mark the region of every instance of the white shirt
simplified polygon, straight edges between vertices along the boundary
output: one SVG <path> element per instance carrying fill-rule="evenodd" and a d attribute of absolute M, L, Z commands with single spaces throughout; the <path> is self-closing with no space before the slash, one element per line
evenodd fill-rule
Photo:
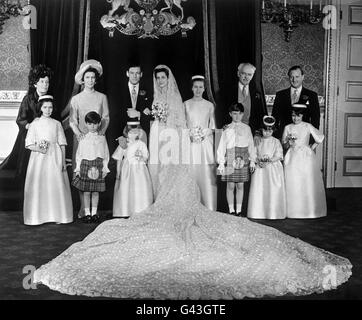
<path fill-rule="evenodd" d="M 241 91 L 242 93 L 243 91 L 244 86 L 246 89 L 246 96 L 249 96 L 249 85 L 243 85 L 243 84 L 239 82 L 238 85 L 239 83 L 239 87 Z"/>
<path fill-rule="evenodd" d="M 132 92 L 134 87 L 135 87 L 136 95 L 137 97 L 139 90 L 139 83 L 135 84 L 137 85 L 131 84 L 129 81 L 128 84 L 130 95 L 132 98 Z"/>
<path fill-rule="evenodd" d="M 223 132 L 221 137 L 217 151 L 217 162 L 220 164 L 225 164 L 226 160 L 226 150 L 237 147 L 248 147 L 249 157 L 249 161 L 255 162 L 256 156 L 256 151 L 253 138 L 250 127 L 242 122 L 236 123 L 232 122 Z"/>
<path fill-rule="evenodd" d="M 291 87 L 291 103 L 292 101 L 293 97 L 295 90 L 297 94 L 297 99 L 295 103 L 299 101 L 300 95 L 302 90 L 302 86 L 301 86 L 298 88 Z"/>
<path fill-rule="evenodd" d="M 84 159 L 89 160 L 94 160 L 99 157 L 103 159 L 103 169 L 102 171 L 106 173 L 111 172 L 108 168 L 109 156 L 109 152 L 105 136 L 101 135 L 100 136 L 97 132 L 93 133 L 89 132 L 84 136 L 84 138 L 79 141 L 78 148 L 76 154 L 76 168 L 73 172 L 79 172 L 80 170 L 81 161 Z"/>

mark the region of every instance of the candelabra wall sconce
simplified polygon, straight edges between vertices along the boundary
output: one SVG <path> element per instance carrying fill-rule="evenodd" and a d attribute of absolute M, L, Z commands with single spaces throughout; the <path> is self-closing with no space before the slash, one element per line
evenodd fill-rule
<path fill-rule="evenodd" d="M 6 20 L 7 20 L 11 17 L 16 17 L 20 15 L 24 16 L 30 13 L 30 12 L 27 8 L 28 4 L 29 6 L 29 1 L 11 0 L 0 0 L 0 35 L 3 31 L 3 26 Z"/>
<path fill-rule="evenodd" d="M 282 1 L 274 0 L 262 0 L 261 17 L 261 23 L 278 23 L 281 28 L 283 28 L 285 42 L 289 42 L 291 38 L 291 35 L 295 28 L 297 28 L 299 24 L 317 24 L 322 22 L 324 15 L 322 12 L 322 1 L 319 2 L 319 4 L 314 5 L 312 0 L 307 5 L 304 0 L 305 4 L 297 3 L 300 1 L 290 1 L 288 4 L 287 0 Z"/>

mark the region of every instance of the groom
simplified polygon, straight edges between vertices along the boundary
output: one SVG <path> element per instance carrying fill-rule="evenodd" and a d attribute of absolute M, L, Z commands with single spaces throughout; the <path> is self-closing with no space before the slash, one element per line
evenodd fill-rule
<path fill-rule="evenodd" d="M 142 83 L 140 83 L 143 74 L 142 73 L 141 66 L 137 63 L 131 63 L 128 67 L 126 74 L 128 81 L 127 85 L 123 88 L 122 93 L 122 103 L 121 101 L 122 114 L 121 121 L 125 120 L 128 118 L 136 118 L 136 117 L 140 120 L 140 124 L 142 128 L 146 133 L 148 138 L 150 128 L 151 112 L 152 95 L 148 93 Z M 122 128 L 126 125 L 126 121 L 122 126 Z"/>

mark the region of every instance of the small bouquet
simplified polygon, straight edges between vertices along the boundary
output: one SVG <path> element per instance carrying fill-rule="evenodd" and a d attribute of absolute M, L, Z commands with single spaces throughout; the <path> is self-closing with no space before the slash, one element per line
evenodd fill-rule
<path fill-rule="evenodd" d="M 139 149 L 137 149 L 135 153 L 135 157 L 137 161 L 141 161 L 143 158 L 143 154 L 141 150 Z"/>
<path fill-rule="evenodd" d="M 47 151 L 49 147 L 49 142 L 46 140 L 41 140 L 38 144 L 39 148 L 44 151 Z"/>
<path fill-rule="evenodd" d="M 264 167 L 269 163 L 271 163 L 271 159 L 268 157 L 270 156 L 264 155 L 263 156 L 258 158 L 257 161 L 257 162 L 259 166 L 259 167 L 263 168 Z"/>
<path fill-rule="evenodd" d="M 286 138 L 287 142 L 291 141 L 295 142 L 296 139 L 297 141 L 297 136 L 292 133 L 289 133 Z"/>
<path fill-rule="evenodd" d="M 196 126 L 190 130 L 190 137 L 192 138 L 192 142 L 200 143 L 204 140 L 205 136 L 204 130 L 203 130 L 201 126 Z"/>
<path fill-rule="evenodd" d="M 160 102 L 156 102 L 152 105 L 152 109 L 151 113 L 153 117 L 157 120 L 164 122 L 166 122 L 168 113 L 168 107 L 167 103 Z"/>

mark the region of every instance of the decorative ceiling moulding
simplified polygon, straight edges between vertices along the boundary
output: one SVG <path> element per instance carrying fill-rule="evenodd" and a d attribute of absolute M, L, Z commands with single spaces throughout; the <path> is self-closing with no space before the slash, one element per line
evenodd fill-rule
<path fill-rule="evenodd" d="M 139 39 L 150 38 L 157 39 L 161 36 L 169 36 L 181 32 L 182 37 L 187 37 L 186 33 L 194 28 L 196 24 L 195 19 L 190 16 L 186 18 L 182 3 L 188 0 L 104 0 L 111 4 L 112 8 L 107 15 L 102 16 L 100 22 L 103 27 L 109 31 L 109 37 L 113 37 L 116 30 L 125 35 L 138 37 Z"/>
<path fill-rule="evenodd" d="M 283 29 L 285 42 L 290 42 L 292 32 L 297 28 L 299 24 L 317 24 L 322 23 L 324 17 L 328 14 L 330 10 L 329 6 L 325 6 L 326 0 L 286 0 L 261 0 L 261 23 L 276 23 Z"/>

